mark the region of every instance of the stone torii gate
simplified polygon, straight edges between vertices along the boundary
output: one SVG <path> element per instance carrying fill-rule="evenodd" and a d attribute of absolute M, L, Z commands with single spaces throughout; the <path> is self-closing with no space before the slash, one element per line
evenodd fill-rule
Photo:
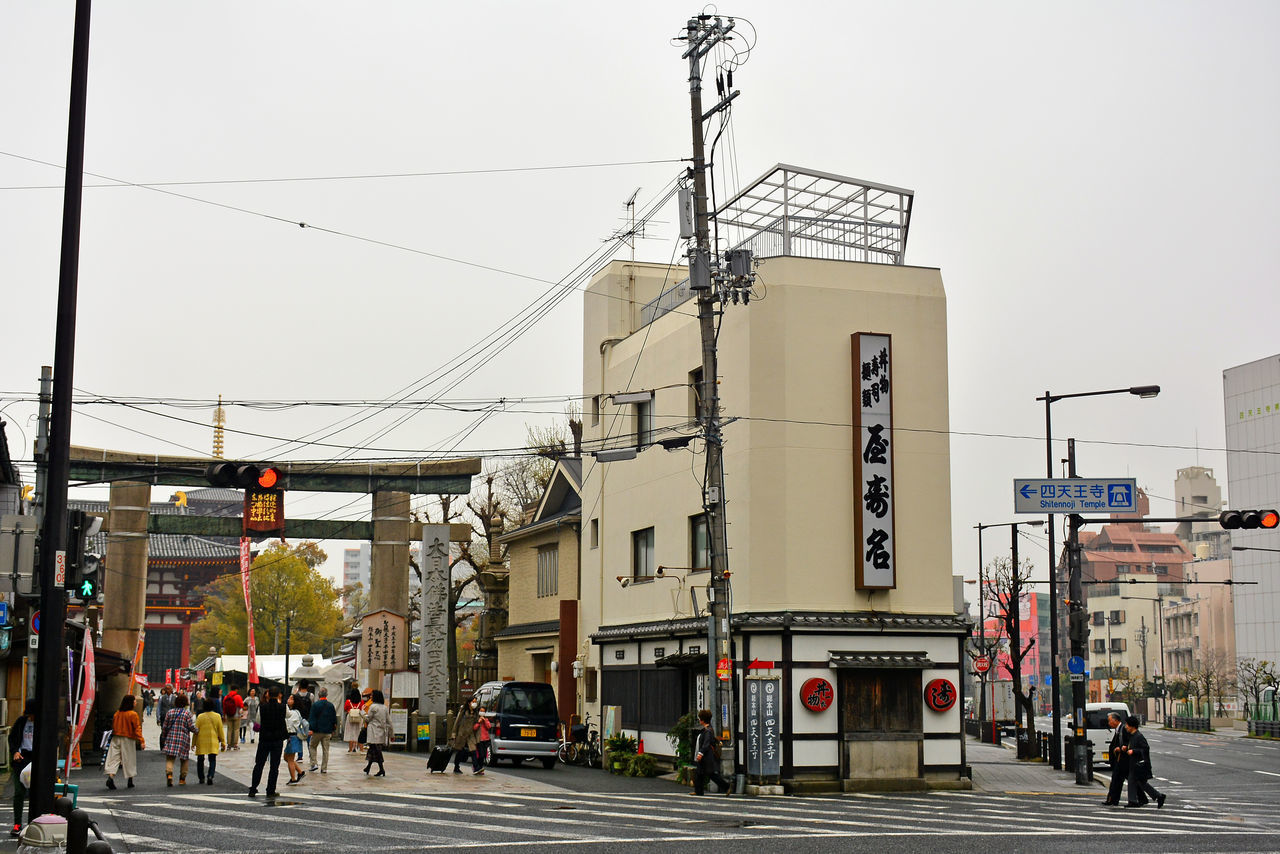
<path fill-rule="evenodd" d="M 70 480 L 78 483 L 110 483 L 109 515 L 102 528 L 108 535 L 104 588 L 112 592 L 103 601 L 101 638 L 104 647 L 128 653 L 135 649 L 145 614 L 147 563 L 147 537 L 151 534 L 190 534 L 239 538 L 242 534 L 241 518 L 150 514 L 150 485 L 209 487 L 205 472 L 210 463 L 227 461 L 209 458 L 142 454 L 75 446 L 70 449 Z M 368 493 L 372 496 L 372 521 L 286 519 L 286 530 L 290 538 L 372 540 L 369 604 L 371 611 L 386 610 L 407 615 L 409 602 L 408 575 L 410 542 L 422 538 L 422 525 L 410 519 L 411 494 L 469 494 L 472 476 L 481 473 L 482 461 L 478 458 L 390 463 L 304 463 L 243 461 L 276 468 L 281 474 L 278 486 L 289 491 Z M 469 524 L 450 525 L 450 541 L 468 541 L 471 533 Z M 117 702 L 129 683 L 123 680 L 109 686 L 103 702 Z M 374 684 L 380 684 L 382 673 L 376 671 Z"/>

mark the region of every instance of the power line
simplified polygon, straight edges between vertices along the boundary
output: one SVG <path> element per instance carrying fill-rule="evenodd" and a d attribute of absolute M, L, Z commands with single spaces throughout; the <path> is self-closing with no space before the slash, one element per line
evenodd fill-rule
<path fill-rule="evenodd" d="M 494 168 L 421 171 L 416 172 L 331 175 L 255 178 L 129 182 L 111 178 L 104 178 L 115 183 L 103 184 L 86 184 L 83 188 L 117 188 L 132 187 L 149 188 L 173 186 L 193 186 L 367 180 L 525 173 L 668 164 L 684 162 L 681 158 L 662 159 Z M 64 166 L 10 152 L 0 151 L 0 155 L 65 170 Z M 64 189 L 63 185 L 19 185 L 15 186 L 0 186 L 0 190 L 29 190 Z M 105 177 L 84 172 L 94 177 Z"/>

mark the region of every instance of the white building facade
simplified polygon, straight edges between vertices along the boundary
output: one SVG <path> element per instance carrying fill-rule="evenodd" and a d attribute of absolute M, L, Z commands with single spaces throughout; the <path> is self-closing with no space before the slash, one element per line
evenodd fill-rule
<path fill-rule="evenodd" d="M 1228 478 L 1228 503 L 1233 510 L 1280 508 L 1280 354 L 1224 370 L 1223 376 Z M 1280 553 L 1253 549 L 1280 549 L 1280 537 L 1275 530 L 1236 530 L 1231 532 L 1232 576 L 1237 585 L 1234 592 L 1236 654 L 1240 656 L 1273 661 L 1280 660 L 1280 561 Z M 1240 546 L 1248 550 L 1233 551 Z"/>
<path fill-rule="evenodd" d="M 910 192 L 780 165 L 722 209 L 722 230 L 737 213 L 738 236 L 758 252 L 757 285 L 749 305 L 721 305 L 719 393 L 723 408 L 725 485 L 737 760 L 748 773 L 756 750 L 768 751 L 772 777 L 790 790 L 967 787 L 959 689 L 968 622 L 960 613 L 951 571 L 946 299 L 939 270 L 902 265 Z M 580 670 L 599 685 L 579 685 L 588 712 L 617 705 L 623 729 L 643 737 L 646 753 L 673 754 L 664 734 L 682 714 L 706 705 L 708 541 L 703 505 L 703 440 L 681 445 L 694 432 L 702 361 L 696 306 L 679 267 L 616 261 L 591 281 L 584 302 L 584 438 L 587 449 L 637 447 L 634 460 L 583 464 Z M 762 749 L 745 710 L 753 697 L 765 697 L 764 715 L 772 724 Z M 767 217 L 740 215 L 750 199 L 778 202 Z M 868 426 L 871 412 L 891 394 L 891 421 Z M 652 399 L 616 404 L 613 395 L 653 389 Z"/>

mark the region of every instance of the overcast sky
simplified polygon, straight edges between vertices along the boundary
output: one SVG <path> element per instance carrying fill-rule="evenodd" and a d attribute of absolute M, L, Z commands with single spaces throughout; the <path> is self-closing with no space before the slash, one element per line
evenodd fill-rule
<path fill-rule="evenodd" d="M 689 154 L 687 68 L 674 44 L 696 3 L 289 3 L 99 2 L 93 14 L 85 164 L 84 191 L 75 387 L 85 394 L 188 400 L 322 401 L 412 398 L 509 402 L 495 414 L 319 407 L 229 409 L 228 458 L 335 459 L 368 444 L 362 458 L 424 451 L 474 454 L 522 445 L 525 422 L 550 423 L 581 388 L 581 293 L 574 293 L 484 363 L 440 377 L 434 373 L 597 254 L 626 219 L 625 200 L 659 195 Z M 1106 397 L 1054 405 L 1054 435 L 1076 437 L 1082 476 L 1132 476 L 1151 493 L 1153 513 L 1169 516 L 1176 468 L 1205 464 L 1226 488 L 1221 370 L 1278 352 L 1276 271 L 1280 265 L 1280 3 L 807 3 L 745 2 L 718 9 L 739 16 L 740 47 L 755 46 L 733 81 L 741 93 L 716 166 L 720 187 L 742 186 L 780 161 L 915 190 L 907 263 L 941 269 L 948 295 L 954 571 L 977 574 L 976 524 L 1012 521 L 1012 478 L 1044 476 L 1044 411 L 1036 396 L 1157 383 L 1160 398 Z M 53 363 L 73 1 L 0 6 L 0 258 L 5 354 L 0 361 L 0 408 L 15 455 L 29 461 L 34 409 L 40 366 Z M 74 443 L 149 453 L 209 454 L 211 408 L 77 406 Z M 368 517 L 368 498 L 290 495 L 291 516 Z M 671 205 L 635 246 L 637 259 L 664 262 L 678 249 Z M 1008 547 L 1005 533 L 988 532 L 987 556 Z M 1022 551 L 1044 568 L 1046 549 L 1029 541 Z M 330 570 L 339 573 L 342 543 L 329 542 Z M 103 487 L 73 494 L 105 498 Z"/>

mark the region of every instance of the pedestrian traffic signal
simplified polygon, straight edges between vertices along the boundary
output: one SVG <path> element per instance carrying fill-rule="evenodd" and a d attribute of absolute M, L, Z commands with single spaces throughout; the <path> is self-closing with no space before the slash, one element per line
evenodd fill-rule
<path fill-rule="evenodd" d="M 205 476 L 211 485 L 219 487 L 246 488 L 257 486 L 264 488 L 273 488 L 278 484 L 280 477 L 279 470 L 269 466 L 261 468 L 256 464 L 240 462 L 218 462 L 209 465 L 206 469 Z"/>
<path fill-rule="evenodd" d="M 69 510 L 68 515 L 68 535 L 66 545 L 67 568 L 66 587 L 72 599 L 85 603 L 92 603 L 97 601 L 101 591 L 101 557 L 89 552 L 88 539 L 98 533 L 103 523 L 103 517 L 90 514 L 80 510 Z"/>
<path fill-rule="evenodd" d="M 1275 529 L 1280 527 L 1280 514 L 1274 508 L 1264 510 L 1228 510 L 1221 513 L 1219 519 L 1221 527 L 1228 530 L 1241 529 Z"/>

